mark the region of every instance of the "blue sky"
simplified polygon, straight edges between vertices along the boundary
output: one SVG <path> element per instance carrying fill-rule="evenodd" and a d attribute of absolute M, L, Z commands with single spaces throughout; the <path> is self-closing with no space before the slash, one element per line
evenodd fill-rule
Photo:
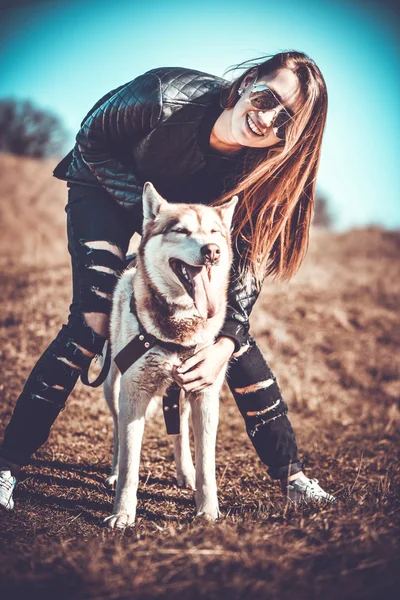
<path fill-rule="evenodd" d="M 240 61 L 286 49 L 303 50 L 316 60 L 327 81 L 330 102 L 318 184 L 321 191 L 328 198 L 340 229 L 371 224 L 381 224 L 391 228 L 400 228 L 400 110 L 400 46 L 399 21 L 395 1 L 355 0 L 346 2 L 325 0 L 287 0 L 280 2 L 266 0 L 240 1 L 204 0 L 194 4 L 181 0 L 137 0 L 41 1 L 2 0 L 0 12 L 0 97 L 30 98 L 37 104 L 57 112 L 74 135 L 83 116 L 101 95 L 147 70 L 159 66 L 184 66 L 222 75 L 227 67 Z"/>

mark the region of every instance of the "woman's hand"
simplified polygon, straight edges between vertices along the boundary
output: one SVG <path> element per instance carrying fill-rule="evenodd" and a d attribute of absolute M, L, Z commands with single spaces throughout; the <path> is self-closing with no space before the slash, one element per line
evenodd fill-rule
<path fill-rule="evenodd" d="M 201 349 L 175 369 L 172 374 L 175 381 L 186 392 L 201 391 L 214 383 L 221 370 L 231 357 L 235 347 L 233 340 L 227 337 L 221 337 L 212 345 Z"/>

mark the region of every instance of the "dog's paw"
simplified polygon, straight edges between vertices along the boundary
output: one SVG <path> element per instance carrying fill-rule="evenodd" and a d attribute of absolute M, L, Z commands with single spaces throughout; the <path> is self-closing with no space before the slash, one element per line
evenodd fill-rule
<path fill-rule="evenodd" d="M 218 509 L 217 511 L 209 512 L 198 512 L 195 517 L 197 522 L 202 523 L 200 522 L 209 523 L 213 523 L 219 519 L 221 515 L 221 514 Z"/>
<path fill-rule="evenodd" d="M 221 516 L 218 506 L 213 509 L 198 510 L 195 517 L 196 521 L 201 522 L 214 522 L 220 518 Z"/>
<path fill-rule="evenodd" d="M 114 489 L 116 488 L 117 480 L 117 476 L 115 475 L 111 475 L 105 479 L 104 484 L 107 489 Z"/>
<path fill-rule="evenodd" d="M 193 490 L 194 492 L 196 489 L 196 482 L 195 471 L 193 468 L 193 472 L 183 473 L 178 473 L 177 476 L 177 482 L 179 487 L 188 488 Z"/>
<path fill-rule="evenodd" d="M 134 525 L 135 517 L 131 515 L 124 513 L 116 513 L 118 514 L 113 514 L 108 517 L 104 519 L 103 523 L 110 529 L 120 529 L 122 530 L 128 527 L 132 527 Z"/>

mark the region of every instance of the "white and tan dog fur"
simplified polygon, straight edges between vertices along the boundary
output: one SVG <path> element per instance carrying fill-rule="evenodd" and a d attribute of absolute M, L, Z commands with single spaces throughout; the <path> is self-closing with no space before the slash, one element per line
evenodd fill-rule
<path fill-rule="evenodd" d="M 143 192 L 143 234 L 135 267 L 129 268 L 122 275 L 115 289 L 111 319 L 111 343 L 113 359 L 139 332 L 138 320 L 130 309 L 131 298 L 133 293 L 138 316 L 145 330 L 160 340 L 181 345 L 182 349 L 174 352 L 155 345 L 134 363 L 120 377 L 114 362 L 104 386 L 105 395 L 114 419 L 114 455 L 111 475 L 105 482 L 110 487 L 116 483 L 116 496 L 112 515 L 106 519 L 108 526 L 122 528 L 133 525 L 136 513 L 140 455 L 145 419 L 152 412 L 150 406 L 159 403 L 173 381 L 172 371 L 180 362 L 193 354 L 195 345 L 197 349 L 213 343 L 224 322 L 229 274 L 232 257 L 230 242 L 230 226 L 237 198 L 223 206 L 214 208 L 201 205 L 170 204 L 161 197 L 150 183 L 146 183 Z M 219 394 L 225 375 L 224 368 L 214 383 L 202 391 L 182 394 L 180 403 L 181 433 L 173 436 L 178 485 L 195 488 L 197 515 L 214 521 L 219 514 L 215 473 L 215 448 L 219 408 Z M 192 460 L 189 442 L 189 417 L 191 409 L 195 443 L 195 469 Z"/>

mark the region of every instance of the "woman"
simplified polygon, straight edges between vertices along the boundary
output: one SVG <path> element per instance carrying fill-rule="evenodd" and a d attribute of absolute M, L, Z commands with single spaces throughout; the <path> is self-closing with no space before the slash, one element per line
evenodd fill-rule
<path fill-rule="evenodd" d="M 176 381 L 187 392 L 210 386 L 227 360 L 231 362 L 228 381 L 252 442 L 261 460 L 268 466 L 271 478 L 281 480 L 283 490 L 294 503 L 303 499 L 335 500 L 303 473 L 285 403 L 273 375 L 249 333 L 249 316 L 266 274 L 288 279 L 297 271 L 306 252 L 320 150 L 327 109 L 327 88 L 317 65 L 303 53 L 289 51 L 249 66 L 242 76 L 231 83 L 211 75 L 181 68 L 157 68 L 110 92 L 95 105 L 83 121 L 74 150 L 56 167 L 55 176 L 68 181 L 68 244 L 73 270 L 73 299 L 68 320 L 34 367 L 18 400 L 0 449 L 0 502 L 6 509 L 13 509 L 12 495 L 21 465 L 28 464 L 33 453 L 47 440 L 51 427 L 80 375 L 85 384 L 91 359 L 101 353 L 107 337 L 111 295 L 118 271 L 122 270 L 131 235 L 142 228 L 141 192 L 145 181 L 150 180 L 164 197 L 173 202 L 221 203 L 239 193 L 240 199 L 233 223 L 234 262 L 229 290 L 229 306 L 226 322 L 215 344 L 196 353 L 176 371 Z"/>

